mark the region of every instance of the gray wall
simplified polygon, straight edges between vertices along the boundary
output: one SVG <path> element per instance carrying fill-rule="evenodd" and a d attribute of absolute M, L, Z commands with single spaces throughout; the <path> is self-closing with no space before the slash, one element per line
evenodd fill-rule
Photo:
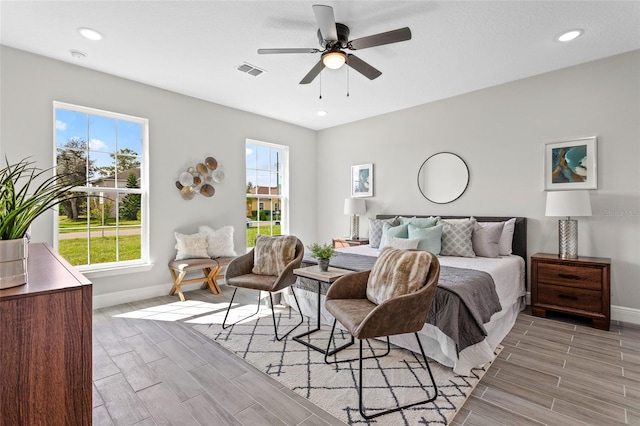
<path fill-rule="evenodd" d="M 163 294 L 169 291 L 170 277 L 166 263 L 175 255 L 173 231 L 189 233 L 197 231 L 198 225 L 205 224 L 214 227 L 230 224 L 235 228 L 235 244 L 238 252 L 243 252 L 245 245 L 245 138 L 287 145 L 290 153 L 290 196 L 290 233 L 310 242 L 316 239 L 316 200 L 307 197 L 316 187 L 316 131 L 192 98 L 66 63 L 1 46 L 0 157 L 16 161 L 30 155 L 42 167 L 51 167 L 53 160 L 53 121 L 52 104 L 54 100 L 148 118 L 150 123 L 150 254 L 154 267 L 148 272 L 93 279 L 95 296 L 116 292 L 129 292 L 129 297 L 144 297 L 150 293 Z M 226 178 L 222 184 L 216 185 L 216 195 L 211 198 L 197 197 L 189 201 L 182 200 L 174 184 L 180 172 L 210 155 L 216 157 L 224 166 Z M 32 240 L 52 243 L 53 213 L 40 217 L 34 224 Z"/>
<path fill-rule="evenodd" d="M 328 241 L 332 236 L 349 234 L 349 220 L 342 212 L 343 199 L 349 196 L 349 172 L 352 164 L 374 163 L 374 198 L 367 198 L 368 217 L 378 213 L 525 216 L 529 218 L 528 251 L 557 253 L 557 218 L 544 217 L 545 195 L 543 188 L 543 147 L 545 142 L 571 137 L 598 135 L 598 189 L 591 191 L 593 217 L 579 218 L 579 254 L 612 258 L 612 305 L 640 309 L 640 292 L 638 288 L 640 273 L 640 59 L 640 50 L 525 79 L 393 113 L 321 131 L 318 137 L 318 164 L 332 164 L 331 174 L 318 169 L 319 194 L 317 204 L 324 207 L 318 218 L 318 238 Z M 425 200 L 418 190 L 416 182 L 419 167 L 428 156 L 439 151 L 451 151 L 461 156 L 470 168 L 470 185 L 461 198 L 451 204 L 439 205 Z M 368 232 L 368 221 L 361 219 L 361 234 Z M 617 316 L 625 309 L 617 309 Z"/>

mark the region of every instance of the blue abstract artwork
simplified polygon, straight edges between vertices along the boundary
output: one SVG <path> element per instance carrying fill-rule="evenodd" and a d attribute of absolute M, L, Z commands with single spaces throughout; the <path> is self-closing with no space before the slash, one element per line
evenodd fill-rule
<path fill-rule="evenodd" d="M 587 145 L 578 145 L 556 148 L 552 149 L 552 183 L 562 183 L 587 182 L 588 172 L 587 166 L 588 162 L 587 151 Z"/>

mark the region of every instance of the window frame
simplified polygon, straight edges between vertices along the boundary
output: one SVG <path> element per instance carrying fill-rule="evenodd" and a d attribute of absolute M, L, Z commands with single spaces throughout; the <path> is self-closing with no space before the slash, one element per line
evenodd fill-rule
<path fill-rule="evenodd" d="M 247 199 L 256 199 L 259 204 L 263 200 L 270 200 L 270 204 L 273 205 L 273 199 L 280 199 L 280 221 L 280 235 L 289 235 L 289 171 L 289 147 L 285 145 L 251 139 L 247 138 L 245 141 L 245 151 L 248 145 L 260 146 L 280 150 L 282 154 L 281 167 L 281 172 L 282 180 L 280 184 L 281 188 L 281 194 L 258 194 L 254 195 L 250 194 L 245 194 Z M 245 188 L 247 183 L 247 171 L 246 154 L 245 156 L 245 171 L 244 175 L 245 183 Z M 261 222 L 258 217 L 257 223 L 259 227 Z M 251 249 L 251 247 L 247 247 L 247 251 Z"/>
<path fill-rule="evenodd" d="M 56 113 L 58 108 L 83 114 L 136 123 L 141 125 L 142 147 L 139 157 L 141 158 L 140 173 L 140 188 L 122 188 L 94 187 L 87 185 L 74 188 L 75 192 L 96 192 L 111 193 L 140 194 L 140 230 L 141 236 L 140 259 L 79 265 L 75 268 L 91 277 L 95 277 L 115 275 L 122 273 L 130 273 L 148 271 L 153 265 L 150 261 L 150 253 L 149 236 L 150 232 L 149 201 L 149 120 L 141 117 L 57 101 L 53 101 L 53 121 L 52 125 L 53 139 L 53 164 L 57 167 Z M 57 205 L 54 209 L 53 226 L 53 243 L 55 251 L 59 251 L 59 208 Z M 120 228 L 116 221 L 116 229 Z"/>

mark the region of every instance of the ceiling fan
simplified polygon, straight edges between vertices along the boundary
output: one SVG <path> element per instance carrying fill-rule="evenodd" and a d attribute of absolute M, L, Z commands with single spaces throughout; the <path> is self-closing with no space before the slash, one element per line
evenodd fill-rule
<path fill-rule="evenodd" d="M 372 80 L 380 76 L 381 72 L 366 62 L 351 53 L 347 53 L 343 50 L 361 50 L 367 48 L 404 41 L 411 39 L 411 30 L 406 27 L 349 41 L 349 28 L 344 24 L 336 23 L 332 7 L 324 5 L 312 5 L 318 26 L 317 34 L 322 49 L 312 48 L 290 48 L 258 49 L 258 54 L 314 53 L 322 53 L 321 59 L 317 63 L 300 82 L 300 84 L 310 84 L 324 68 L 337 69 L 345 64 Z"/>

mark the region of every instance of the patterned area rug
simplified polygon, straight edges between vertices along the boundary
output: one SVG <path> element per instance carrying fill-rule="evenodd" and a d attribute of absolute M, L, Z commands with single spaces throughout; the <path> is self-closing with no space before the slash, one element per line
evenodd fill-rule
<path fill-rule="evenodd" d="M 236 354 L 287 387 L 348 424 L 421 425 L 445 425 L 450 423 L 489 367 L 490 363 L 479 369 L 474 369 L 471 376 L 461 376 L 429 359 L 429 364 L 436 380 L 439 394 L 434 402 L 416 406 L 368 421 L 360 415 L 358 407 L 358 360 L 336 364 L 325 364 L 324 355 L 293 340 L 292 336 L 302 333 L 315 327 L 315 321 L 305 317 L 305 322 L 282 341 L 275 340 L 270 308 L 262 306 L 259 314 L 226 330 L 221 328 L 224 312 L 198 318 L 194 328 Z M 428 372 L 424 369 L 421 355 L 392 345 L 390 354 L 381 358 L 364 360 L 364 391 L 365 413 L 371 414 L 381 410 L 426 399 L 434 394 Z M 298 314 L 286 308 L 276 308 L 276 317 L 281 335 L 300 320 Z M 387 349 L 384 341 L 371 340 L 364 343 L 364 355 L 381 354 Z M 309 336 L 312 344 L 325 348 L 331 327 L 323 326 L 322 330 Z M 256 311 L 255 305 L 233 309 L 227 322 L 231 323 Z M 338 359 L 358 358 L 358 340 L 354 345 L 338 353 Z M 336 344 L 341 345 L 350 338 L 347 332 L 339 332 Z"/>

